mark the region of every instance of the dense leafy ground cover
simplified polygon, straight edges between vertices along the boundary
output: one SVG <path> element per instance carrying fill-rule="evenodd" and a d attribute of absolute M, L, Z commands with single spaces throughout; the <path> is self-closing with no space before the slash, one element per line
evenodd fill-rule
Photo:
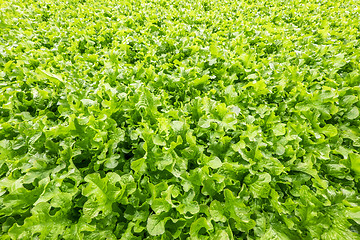
<path fill-rule="evenodd" d="M 360 223 L 360 132 L 359 128 L 360 88 L 360 18 L 359 1 L 304 1 L 272 0 L 266 1 L 166 0 L 98 0 L 68 1 L 0 0 L 0 239 L 313 239 L 359 239 Z"/>

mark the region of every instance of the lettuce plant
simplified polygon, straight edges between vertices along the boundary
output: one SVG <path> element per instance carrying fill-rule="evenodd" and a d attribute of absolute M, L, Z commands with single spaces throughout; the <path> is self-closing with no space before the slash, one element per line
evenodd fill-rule
<path fill-rule="evenodd" d="M 359 116 L 360 102 L 360 18 L 359 1 L 249 0 L 234 1 L 198 0 L 97 0 L 65 1 L 51 0 L 0 0 L 0 231 L 1 239 L 218 239 L 248 239 L 309 240 L 360 239 L 360 120 Z"/>

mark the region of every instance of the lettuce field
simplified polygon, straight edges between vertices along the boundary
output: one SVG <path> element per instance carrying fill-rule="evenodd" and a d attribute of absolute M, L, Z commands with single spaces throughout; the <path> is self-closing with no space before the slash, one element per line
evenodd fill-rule
<path fill-rule="evenodd" d="M 237 239 L 256 240 L 360 240 L 360 1 L 356 0 L 267 0 L 66 0 L 0 0 L 0 240 L 35 239 L 91 240 L 110 239 L 132 240 L 139 239 L 228 240 Z"/>

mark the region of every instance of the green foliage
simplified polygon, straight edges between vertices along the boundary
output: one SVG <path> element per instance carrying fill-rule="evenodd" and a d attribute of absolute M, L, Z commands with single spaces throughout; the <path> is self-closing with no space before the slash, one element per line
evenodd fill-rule
<path fill-rule="evenodd" d="M 97 0 L 68 1 L 46 0 L 0 0 L 0 239 L 208 239 L 312 239 L 360 239 L 360 100 L 360 16 L 358 0 L 341 1 L 263 0 L 244 1 L 186 0 Z"/>

